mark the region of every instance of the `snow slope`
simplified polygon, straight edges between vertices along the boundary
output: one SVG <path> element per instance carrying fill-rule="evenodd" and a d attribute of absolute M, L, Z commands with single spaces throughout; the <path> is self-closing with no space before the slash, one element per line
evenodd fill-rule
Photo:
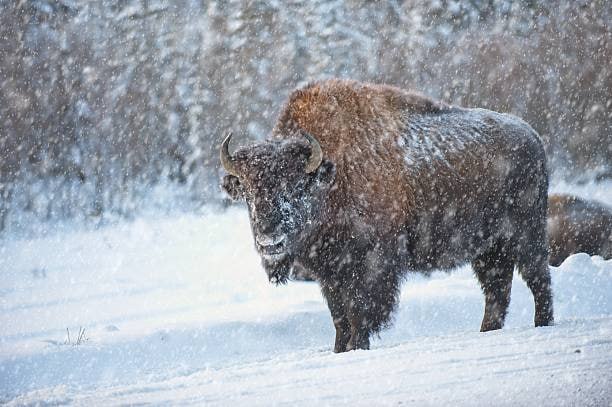
<path fill-rule="evenodd" d="M 293 282 L 281 288 L 268 284 L 252 246 L 246 213 L 238 208 L 221 214 L 145 219 L 87 232 L 63 233 L 38 239 L 0 241 L 0 401 L 13 405 L 45 403 L 90 405 L 131 403 L 231 405 L 309 404 L 458 405 L 610 405 L 612 401 L 612 261 L 580 254 L 570 257 L 558 268 L 552 268 L 557 323 L 554 327 L 532 328 L 533 301 L 523 281 L 515 275 L 510 313 L 504 330 L 482 334 L 478 332 L 484 300 L 468 266 L 449 274 L 438 272 L 428 279 L 415 275 L 407 277 L 394 326 L 372 342 L 372 350 L 337 355 L 331 352 L 334 332 L 329 314 L 315 283 Z M 612 204 L 612 188 L 585 187 L 579 192 Z M 85 328 L 85 341 L 74 345 L 80 327 Z M 67 328 L 72 338 L 67 344 Z"/>

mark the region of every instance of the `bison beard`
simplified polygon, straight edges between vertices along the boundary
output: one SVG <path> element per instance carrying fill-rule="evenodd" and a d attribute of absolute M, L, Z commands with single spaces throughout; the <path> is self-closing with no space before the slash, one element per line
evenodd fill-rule
<path fill-rule="evenodd" d="M 255 244 L 270 282 L 284 284 L 296 263 L 319 281 L 336 329 L 335 352 L 369 348 L 369 336 L 388 326 L 398 300 L 401 280 L 405 273 L 447 269 L 470 263 L 486 297 L 481 332 L 502 328 L 509 303 L 512 279 L 515 266 L 533 294 L 535 305 L 534 325 L 552 325 L 553 313 L 546 230 L 548 174 L 543 146 L 536 132 L 519 118 L 485 110 L 453 107 L 393 87 L 330 79 L 296 90 L 283 109 L 269 140 L 229 153 L 229 135 L 221 147 L 221 161 L 227 173 L 222 186 L 232 199 L 246 199 Z"/>
<path fill-rule="evenodd" d="M 282 255 L 281 259 L 276 259 L 268 257 L 262 257 L 262 264 L 270 282 L 276 285 L 287 284 L 293 265 L 294 260 L 288 255 Z"/>

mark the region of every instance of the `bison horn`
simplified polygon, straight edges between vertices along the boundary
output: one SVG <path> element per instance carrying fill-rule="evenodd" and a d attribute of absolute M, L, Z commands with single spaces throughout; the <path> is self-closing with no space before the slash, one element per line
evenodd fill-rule
<path fill-rule="evenodd" d="M 307 133 L 304 133 L 310 145 L 311 151 L 308 161 L 305 168 L 306 173 L 311 173 L 315 171 L 320 165 L 322 161 L 323 156 L 321 147 L 318 141 L 314 137 Z"/>
<path fill-rule="evenodd" d="M 229 150 L 229 143 L 233 133 L 229 132 L 223 142 L 221 148 L 220 152 L 220 156 L 221 162 L 226 172 L 231 175 L 238 176 L 238 173 L 235 167 L 235 162 L 234 158 L 230 155 Z"/>

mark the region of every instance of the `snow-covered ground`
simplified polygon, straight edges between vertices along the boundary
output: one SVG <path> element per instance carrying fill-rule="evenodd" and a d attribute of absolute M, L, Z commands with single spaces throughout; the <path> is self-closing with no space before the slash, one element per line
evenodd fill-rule
<path fill-rule="evenodd" d="M 65 232 L 38 239 L 4 239 L 0 244 L 0 404 L 130 404 L 134 403 L 220 405 L 344 405 L 610 405 L 612 401 L 612 261 L 580 254 L 570 257 L 558 268 L 552 268 L 555 298 L 556 326 L 536 329 L 532 326 L 533 299 L 519 276 L 514 277 L 511 307 L 505 330 L 483 334 L 478 332 L 484 299 L 468 266 L 449 274 L 437 272 L 429 279 L 415 275 L 407 277 L 394 326 L 372 342 L 372 350 L 332 354 L 334 328 L 316 283 L 294 282 L 280 288 L 269 285 L 253 248 L 246 212 L 237 208 L 224 213 L 144 219 L 87 232 Z M 612 184 L 593 186 L 556 185 L 554 191 L 571 191 L 612 204 Z M 77 341 L 81 326 L 86 331 Z"/>

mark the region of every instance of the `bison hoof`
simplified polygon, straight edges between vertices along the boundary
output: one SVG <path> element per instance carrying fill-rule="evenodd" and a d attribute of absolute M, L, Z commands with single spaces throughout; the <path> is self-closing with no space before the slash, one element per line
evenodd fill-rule
<path fill-rule="evenodd" d="M 355 338 L 355 336 L 352 336 L 348 343 L 346 347 L 346 351 L 350 351 L 360 349 L 365 350 L 369 350 L 370 346 L 369 339 L 368 337 Z"/>
<path fill-rule="evenodd" d="M 499 321 L 489 321 L 487 322 L 483 321 L 481 325 L 480 332 L 485 332 L 489 331 L 498 330 L 502 328 L 503 327 L 503 323 Z"/>
<path fill-rule="evenodd" d="M 535 322 L 535 327 L 550 326 L 554 325 L 554 320 L 551 316 L 551 318 L 535 319 L 534 324 Z"/>

